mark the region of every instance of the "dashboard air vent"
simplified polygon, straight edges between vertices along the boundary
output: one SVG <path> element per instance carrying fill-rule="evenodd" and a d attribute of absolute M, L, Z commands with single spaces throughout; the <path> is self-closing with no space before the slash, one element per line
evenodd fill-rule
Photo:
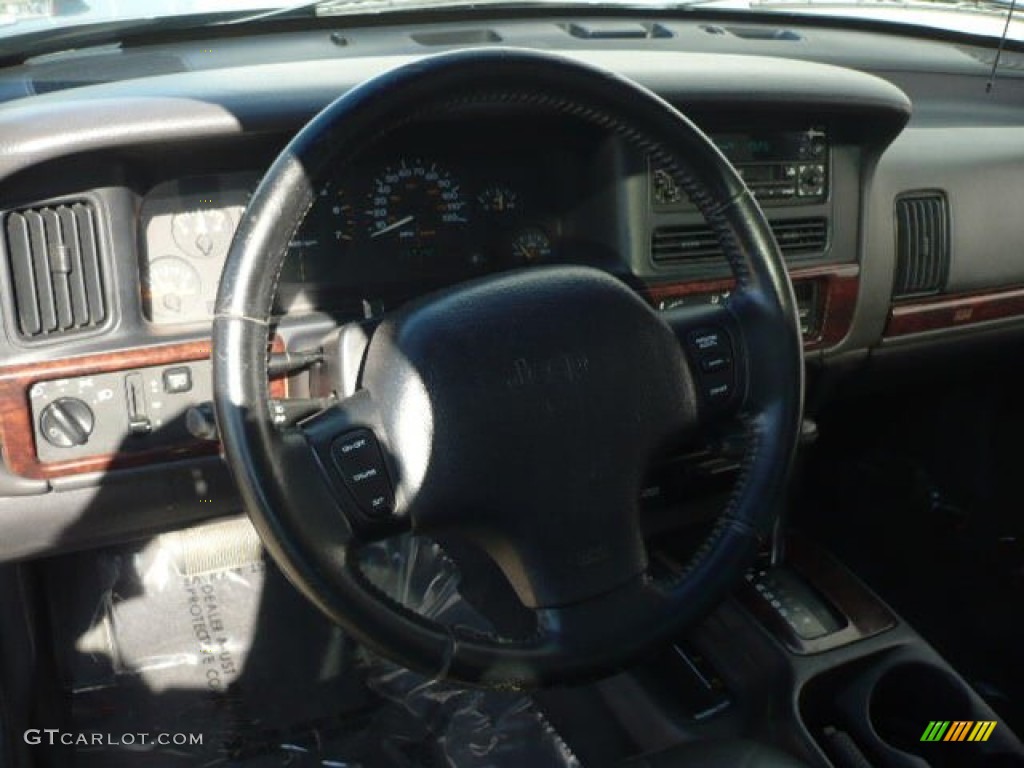
<path fill-rule="evenodd" d="M 171 54 L 126 52 L 119 51 L 111 54 L 97 54 L 89 57 L 77 56 L 73 59 L 35 62 L 30 65 L 31 83 L 34 93 L 43 94 L 71 88 L 152 76 L 181 73 L 187 71 L 184 61 L 179 57 Z"/>
<path fill-rule="evenodd" d="M 491 29 L 456 29 L 454 30 L 446 30 L 415 33 L 411 35 L 411 39 L 418 44 L 426 47 L 469 45 L 479 45 L 502 42 L 502 37 Z"/>
<path fill-rule="evenodd" d="M 103 271 L 100 256 L 100 241 L 94 207 L 85 202 L 74 202 L 55 206 L 36 207 L 7 213 L 4 222 L 5 243 L 14 297 L 14 306 L 19 336 L 28 339 L 39 339 L 101 326 L 107 317 Z"/>
<path fill-rule="evenodd" d="M 670 38 L 674 35 L 668 28 L 656 23 L 642 23 L 625 20 L 586 20 L 567 24 L 562 27 L 573 37 L 590 40 L 656 39 Z"/>
<path fill-rule="evenodd" d="M 717 25 L 701 25 L 704 32 L 714 35 L 731 35 L 742 39 L 753 40 L 780 41 L 800 41 L 804 39 L 794 30 L 771 27 L 748 26 L 731 26 L 725 27 Z"/>
<path fill-rule="evenodd" d="M 947 201 L 943 194 L 936 192 L 903 195 L 896 201 L 896 220 L 897 258 L 894 297 L 900 298 L 938 292 L 944 285 L 948 275 L 950 260 L 950 220 Z"/>
<path fill-rule="evenodd" d="M 707 225 L 661 227 L 655 230 L 652 239 L 652 254 L 655 262 L 661 264 L 676 264 L 718 260 L 723 257 L 717 238 Z M 821 217 L 772 221 L 770 225 L 784 256 L 789 257 L 812 254 L 819 254 L 826 249 L 828 241 L 828 220 Z"/>
<path fill-rule="evenodd" d="M 995 62 L 996 55 L 994 50 L 969 46 L 963 46 L 959 49 L 983 65 L 989 71 Z M 1006 70 L 1019 71 L 1024 70 L 1024 56 L 1005 50 L 1000 54 L 998 63 L 1000 71 Z"/>

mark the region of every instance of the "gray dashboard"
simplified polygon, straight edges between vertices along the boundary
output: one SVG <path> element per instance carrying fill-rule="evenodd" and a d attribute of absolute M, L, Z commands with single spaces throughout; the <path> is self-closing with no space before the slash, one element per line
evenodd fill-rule
<path fill-rule="evenodd" d="M 231 38 L 211 48 L 200 42 L 165 45 L 161 73 L 116 81 L 111 73 L 155 52 L 140 50 L 102 54 L 76 83 L 73 55 L 27 64 L 0 73 L 0 173 L 0 211 L 85 200 L 96 209 L 112 312 L 104 322 L 73 336 L 32 341 L 16 334 L 9 270 L 0 270 L 0 290 L 6 292 L 0 337 L 0 385 L 47 384 L 61 377 L 47 372 L 51 361 L 85 360 L 116 373 L 145 370 L 156 387 L 165 368 L 176 366 L 170 351 L 207 340 L 209 304 L 228 240 L 245 202 L 246 191 L 291 135 L 330 100 L 367 78 L 423 55 L 480 39 L 480 24 L 446 24 L 442 29 L 377 27 L 345 32 L 345 45 L 324 31 L 285 34 L 273 41 Z M 948 278 L 934 298 L 1011 290 L 1024 283 L 1024 260 L 1015 253 L 1022 236 L 1013 209 L 1022 189 L 1021 79 L 1009 76 L 987 102 L 974 91 L 986 67 L 973 48 L 916 38 L 894 47 L 892 36 L 805 26 L 792 44 L 736 32 L 710 33 L 700 22 L 671 19 L 643 21 L 662 25 L 672 34 L 662 39 L 582 40 L 568 30 L 574 19 L 488 21 L 501 42 L 550 48 L 634 79 L 671 101 L 712 134 L 756 130 L 826 130 L 830 141 L 827 195 L 764 204 L 770 218 L 784 223 L 817 218 L 827 223 L 827 245 L 790 265 L 830 317 L 807 352 L 815 364 L 865 359 L 877 348 L 1022 323 L 1016 314 L 890 338 L 897 266 L 897 199 L 910 192 L 939 192 L 949 205 L 951 250 Z M 170 455 L 159 465 L 56 473 L 47 471 L 50 448 L 26 475 L 10 453 L 32 447 L 12 440 L 10 413 L 1 424 L 6 466 L 0 466 L 0 529 L 17 535 L 1 537 L 0 558 L 29 556 L 100 534 L 78 518 L 122 493 L 115 488 L 174 476 L 176 485 L 158 513 L 119 518 L 101 529 L 111 537 L 210 513 L 210 486 L 221 490 L 220 511 L 236 503 L 222 464 L 214 458 Z M 692 211 L 651 204 L 651 167 L 611 145 L 599 145 L 593 156 L 607 184 L 596 208 L 546 227 L 559 233 L 577 219 L 606 222 L 592 241 L 600 249 L 643 255 L 629 262 L 602 261 L 653 294 L 717 296 L 729 278 L 723 265 L 710 261 L 664 266 L 651 260 L 651 238 L 661 228 L 694 226 Z M 338 308 L 314 297 L 281 318 L 277 331 L 283 344 L 299 347 L 338 320 Z M 25 506 L 43 497 L 47 523 L 32 528 L 24 521 Z M 180 288 L 154 296 L 153 275 Z M 140 351 L 165 351 L 166 362 L 149 365 Z M 480 181 L 471 197 L 478 200 L 487 186 Z M 367 171 L 368 185 L 385 165 Z M 115 362 L 128 350 L 134 363 Z"/>

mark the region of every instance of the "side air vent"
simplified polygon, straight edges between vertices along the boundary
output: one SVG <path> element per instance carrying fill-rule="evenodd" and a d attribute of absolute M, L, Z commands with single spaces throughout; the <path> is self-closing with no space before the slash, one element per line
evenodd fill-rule
<path fill-rule="evenodd" d="M 655 262 L 661 264 L 671 264 L 711 262 L 721 259 L 722 254 L 717 238 L 711 229 L 705 225 L 661 227 L 655 230 L 652 239 L 652 254 Z M 774 221 L 770 224 L 784 257 L 796 257 L 823 253 L 828 244 L 828 220 L 821 217 Z"/>
<path fill-rule="evenodd" d="M 899 298 L 935 293 L 944 286 L 948 275 L 950 260 L 950 220 L 947 201 L 943 194 L 936 192 L 907 194 L 896 201 L 896 246 L 897 258 L 894 297 Z"/>
<path fill-rule="evenodd" d="M 95 209 L 87 202 L 75 202 L 55 206 L 37 207 L 8 213 L 3 221 L 8 264 L 14 296 L 14 308 L 18 333 L 24 339 L 39 339 L 99 327 L 108 317 Z"/>

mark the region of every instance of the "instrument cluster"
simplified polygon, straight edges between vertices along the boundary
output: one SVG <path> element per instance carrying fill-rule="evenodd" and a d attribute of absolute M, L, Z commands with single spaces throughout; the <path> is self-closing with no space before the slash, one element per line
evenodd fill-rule
<path fill-rule="evenodd" d="M 600 251 L 581 216 L 589 192 L 588 165 L 597 143 L 567 132 L 532 126 L 536 140 L 525 142 L 521 128 L 484 123 L 469 131 L 461 124 L 398 134 L 356 166 L 338 172 L 319 183 L 315 203 L 292 240 L 280 284 L 282 310 L 311 305 L 346 305 L 370 301 L 390 306 L 433 289 L 496 271 L 555 262 L 593 262 Z M 196 322 L 210 317 L 222 267 L 245 206 L 259 179 L 256 173 L 237 173 L 172 180 L 156 186 L 144 199 L 141 211 L 142 259 L 140 266 L 144 310 L 152 323 Z"/>

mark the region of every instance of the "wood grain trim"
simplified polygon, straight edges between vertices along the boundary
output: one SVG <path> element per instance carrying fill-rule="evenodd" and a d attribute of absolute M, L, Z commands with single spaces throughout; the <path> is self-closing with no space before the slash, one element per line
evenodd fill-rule
<path fill-rule="evenodd" d="M 825 265 L 790 269 L 790 276 L 795 285 L 803 282 L 814 281 L 820 286 L 818 299 L 821 313 L 818 332 L 813 338 L 806 338 L 804 344 L 807 350 L 827 349 L 841 342 L 850 331 L 858 295 L 860 268 L 857 264 Z M 703 293 L 717 293 L 730 290 L 736 286 L 732 278 L 706 281 L 690 281 L 649 286 L 643 291 L 652 304 L 668 299 Z"/>
<path fill-rule="evenodd" d="M 831 270 L 810 270 L 794 273 L 794 280 L 818 280 L 823 287 L 819 299 L 821 303 L 821 314 L 817 337 L 805 340 L 805 350 L 827 349 L 837 345 L 850 333 L 859 293 L 860 277 L 860 265 L 845 265 Z"/>
<path fill-rule="evenodd" d="M 744 583 L 737 594 L 741 603 L 792 652 L 801 655 L 820 653 L 847 645 L 884 632 L 895 626 L 896 618 L 880 600 L 844 566 L 818 546 L 801 536 L 789 536 L 787 543 L 786 567 L 796 572 L 834 609 L 845 622 L 844 626 L 830 634 L 809 640 L 800 637 L 788 624 L 749 583 Z"/>
<path fill-rule="evenodd" d="M 896 305 L 891 309 L 884 335 L 888 338 L 965 326 L 983 322 L 1024 316 L 1024 287 L 1010 289 L 949 296 L 912 303 Z"/>
<path fill-rule="evenodd" d="M 152 366 L 170 365 L 209 359 L 211 352 L 211 342 L 201 341 L 129 349 L 108 353 L 0 367 L 0 446 L 5 464 L 11 472 L 28 478 L 45 479 L 149 464 L 192 456 L 210 455 L 219 452 L 219 443 L 198 440 L 174 446 L 123 454 L 100 455 L 61 462 L 41 463 L 37 457 L 29 397 L 29 389 L 36 382 L 71 377 L 86 376 Z M 270 390 L 273 397 L 286 397 L 288 383 L 282 378 L 271 382 Z M 283 352 L 284 346 L 280 339 L 275 338 L 271 349 Z"/>

